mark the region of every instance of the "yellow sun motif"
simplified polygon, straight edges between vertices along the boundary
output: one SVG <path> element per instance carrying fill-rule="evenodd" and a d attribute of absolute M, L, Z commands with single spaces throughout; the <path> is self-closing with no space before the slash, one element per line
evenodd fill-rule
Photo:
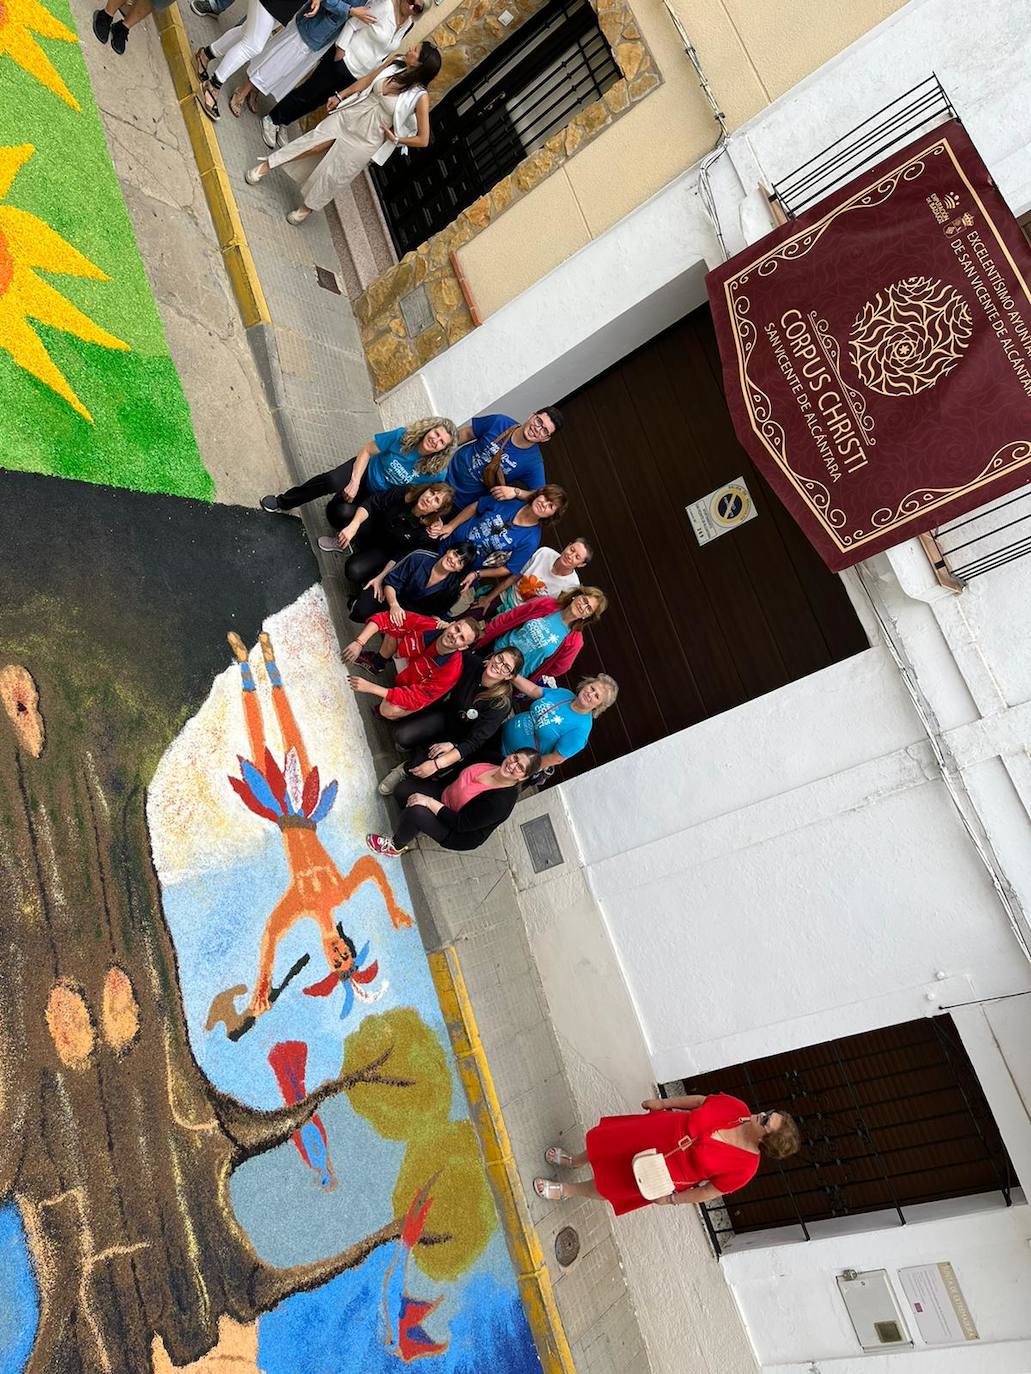
<path fill-rule="evenodd" d="M 76 43 L 77 35 L 53 16 L 38 0 L 0 0 L 0 57 L 7 55 L 25 71 L 61 98 L 76 111 L 81 109 L 45 53 L 33 36 L 33 32 L 46 38 Z"/>
<path fill-rule="evenodd" d="M 12 357 L 15 363 L 61 396 L 79 414 L 92 424 L 92 418 L 51 358 L 28 320 L 58 328 L 82 340 L 118 350 L 127 350 L 129 345 L 99 327 L 41 278 L 34 269 L 103 281 L 110 278 L 37 216 L 18 208 L 0 203 L 0 347 Z M 0 147 L 0 202 L 4 200 L 18 171 L 36 151 L 31 144 L 14 147 Z"/>

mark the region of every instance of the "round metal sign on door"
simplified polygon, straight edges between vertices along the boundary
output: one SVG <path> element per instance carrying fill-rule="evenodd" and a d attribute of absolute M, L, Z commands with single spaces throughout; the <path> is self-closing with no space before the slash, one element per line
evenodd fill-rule
<path fill-rule="evenodd" d="M 556 1234 L 554 1247 L 556 1257 L 561 1267 L 567 1267 L 577 1258 L 580 1248 L 580 1239 L 576 1230 L 571 1225 L 563 1228 Z"/>

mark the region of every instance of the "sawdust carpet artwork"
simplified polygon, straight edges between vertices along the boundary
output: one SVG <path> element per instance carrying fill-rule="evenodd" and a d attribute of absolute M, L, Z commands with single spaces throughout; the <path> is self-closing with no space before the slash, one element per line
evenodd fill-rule
<path fill-rule="evenodd" d="M 0 1279 L 9 1298 L 0 1317 L 2 1374 L 198 1369 L 325 1374 L 391 1371 L 418 1360 L 424 1374 L 475 1374 L 488 1358 L 497 1374 L 528 1374 L 539 1367 L 448 1045 L 400 866 L 386 872 L 361 844 L 379 805 L 363 733 L 307 547 L 296 521 L 270 521 L 255 512 L 22 474 L 0 472 L 0 581 L 15 592 L 0 609 Z M 45 530 L 76 521 L 77 540 L 55 545 Z"/>

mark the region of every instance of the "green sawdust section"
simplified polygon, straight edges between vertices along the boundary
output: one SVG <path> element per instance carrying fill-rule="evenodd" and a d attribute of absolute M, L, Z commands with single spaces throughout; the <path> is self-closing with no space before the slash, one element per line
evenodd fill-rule
<path fill-rule="evenodd" d="M 90 425 L 49 389 L 16 365 L 8 353 L 0 350 L 0 466 L 144 491 L 212 500 L 215 485 L 202 464 L 187 403 L 171 358 L 109 152 L 79 45 L 38 39 L 81 107 L 78 113 L 5 56 L 0 56 L 0 146 L 33 145 L 37 151 L 17 175 L 4 201 L 39 216 L 107 274 L 109 281 L 90 281 L 60 274 L 41 274 L 91 319 L 130 346 L 130 352 L 118 352 L 81 341 L 57 329 L 34 325 L 40 339 L 94 420 Z M 45 0 L 52 13 L 74 31 L 75 25 L 66 0 Z"/>

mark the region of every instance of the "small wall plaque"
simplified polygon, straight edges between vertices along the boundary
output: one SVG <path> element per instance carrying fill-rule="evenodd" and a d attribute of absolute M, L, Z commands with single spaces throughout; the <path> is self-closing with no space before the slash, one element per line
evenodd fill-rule
<path fill-rule="evenodd" d="M 562 864 L 564 860 L 549 816 L 543 815 L 520 825 L 534 873 L 540 873 Z"/>

